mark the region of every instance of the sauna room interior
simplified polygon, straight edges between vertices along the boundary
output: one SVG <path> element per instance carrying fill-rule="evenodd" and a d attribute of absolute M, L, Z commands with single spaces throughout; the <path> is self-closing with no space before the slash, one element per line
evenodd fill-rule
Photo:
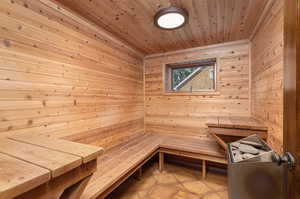
<path fill-rule="evenodd" d="M 298 20 L 298 1 L 280 0 L 0 0 L 0 199 L 268 199 L 300 199 L 300 172 L 299 165 L 300 143 L 299 139 L 300 111 L 298 100 L 300 81 L 297 54 L 299 29 Z"/>

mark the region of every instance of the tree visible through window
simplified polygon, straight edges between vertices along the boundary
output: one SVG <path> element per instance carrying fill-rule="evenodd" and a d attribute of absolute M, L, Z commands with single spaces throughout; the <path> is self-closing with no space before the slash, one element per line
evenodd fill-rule
<path fill-rule="evenodd" d="M 200 67 L 186 67 L 188 68 L 184 68 L 172 69 L 172 73 L 173 85 L 175 87 L 177 86 L 185 79 Z"/>
<path fill-rule="evenodd" d="M 168 91 L 174 91 L 172 92 L 179 91 L 183 92 L 206 91 L 214 91 L 216 88 L 216 59 L 208 59 L 204 60 L 201 60 L 189 62 L 180 63 L 172 64 L 166 64 L 166 80 L 165 84 Z"/>

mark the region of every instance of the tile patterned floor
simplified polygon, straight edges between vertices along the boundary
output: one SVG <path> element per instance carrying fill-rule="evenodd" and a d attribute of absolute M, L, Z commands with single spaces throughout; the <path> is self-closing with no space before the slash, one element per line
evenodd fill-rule
<path fill-rule="evenodd" d="M 209 172 L 205 180 L 201 180 L 201 173 L 197 170 L 172 164 L 166 164 L 165 172 L 159 173 L 157 163 L 152 163 L 145 168 L 142 176 L 139 180 L 133 177 L 130 178 L 111 194 L 107 199 L 228 199 L 227 194 L 227 177 L 221 174 L 216 174 Z"/>

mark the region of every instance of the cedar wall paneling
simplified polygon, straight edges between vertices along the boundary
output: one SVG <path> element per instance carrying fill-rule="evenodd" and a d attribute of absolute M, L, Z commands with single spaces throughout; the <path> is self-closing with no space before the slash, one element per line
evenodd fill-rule
<path fill-rule="evenodd" d="M 230 44 L 226 44 L 202 48 L 197 48 L 170 54 L 163 54 L 160 56 L 152 56 L 145 58 L 145 114 L 146 132 L 172 135 L 176 136 L 180 135 L 196 137 L 207 138 L 207 131 L 205 123 L 211 118 L 218 116 L 250 116 L 249 81 L 249 47 L 248 42 L 243 41 Z M 217 85 L 218 89 L 216 95 L 177 95 L 165 94 L 163 88 L 163 67 L 165 64 L 207 58 L 218 58 L 218 81 Z"/>
<path fill-rule="evenodd" d="M 48 135 L 57 138 L 63 138 L 80 142 L 98 145 L 109 148 L 144 131 L 143 76 L 142 60 L 139 55 L 115 39 L 111 38 L 107 34 L 69 12 L 52 4 L 50 0 L 0 0 L 0 7 L 0 132 L 0 137 L 9 134 L 27 133 Z"/>
<path fill-rule="evenodd" d="M 259 28 L 259 29 L 252 41 L 251 49 L 252 65 L 251 74 L 252 88 L 251 92 L 252 98 L 252 115 L 257 119 L 263 122 L 268 127 L 269 135 L 268 139 L 270 143 L 276 150 L 280 152 L 282 151 L 283 134 L 283 20 L 283 0 L 276 0 L 273 6 Z"/>

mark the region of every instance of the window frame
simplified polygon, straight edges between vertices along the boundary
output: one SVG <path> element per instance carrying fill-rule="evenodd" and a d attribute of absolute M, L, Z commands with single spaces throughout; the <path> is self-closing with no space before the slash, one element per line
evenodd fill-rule
<path fill-rule="evenodd" d="M 219 73 L 218 66 L 218 58 L 207 58 L 205 59 L 198 59 L 190 61 L 179 62 L 173 63 L 167 63 L 163 64 L 163 93 L 166 95 L 219 95 L 218 88 L 218 77 Z M 176 91 L 172 90 L 172 82 L 173 84 L 172 77 L 172 70 L 174 69 L 191 67 L 202 64 L 203 65 L 207 65 L 211 63 L 213 63 L 214 67 L 214 80 L 215 88 L 212 90 L 207 90 L 189 91 L 191 92 L 185 91 Z"/>

